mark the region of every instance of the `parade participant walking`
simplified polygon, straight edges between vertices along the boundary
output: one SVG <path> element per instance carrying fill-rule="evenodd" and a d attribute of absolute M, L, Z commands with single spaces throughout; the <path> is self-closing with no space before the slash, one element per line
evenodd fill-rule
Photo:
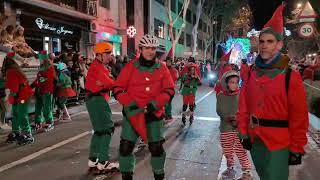
<path fill-rule="evenodd" d="M 176 85 L 176 82 L 178 78 L 179 74 L 177 70 L 173 65 L 173 58 L 172 60 L 173 54 L 172 50 L 171 48 L 166 59 L 166 64 L 170 72 L 173 81 Z M 165 123 L 168 123 L 172 121 L 173 120 L 172 115 L 172 102 L 173 98 L 171 98 L 169 102 L 165 105 Z"/>
<path fill-rule="evenodd" d="M 6 88 L 10 90 L 9 103 L 12 104 L 12 132 L 8 136 L 7 143 L 11 143 L 17 141 L 17 145 L 22 145 L 35 142 L 31 132 L 31 128 L 29 122 L 28 110 L 30 99 L 33 93 L 31 88 L 25 75 L 21 70 L 18 65 L 15 61 L 17 57 L 16 58 L 16 53 L 12 52 L 8 53 L 4 61 L 3 67 L 6 80 Z"/>
<path fill-rule="evenodd" d="M 71 73 L 69 72 L 65 63 L 59 63 L 57 66 L 58 74 L 57 72 L 58 81 L 56 85 L 57 86 L 57 90 L 56 94 L 57 98 L 57 104 L 59 113 L 58 121 L 65 122 L 70 122 L 71 120 L 70 116 L 67 109 L 66 104 L 68 98 L 76 96 L 76 92 L 72 89 Z"/>
<path fill-rule="evenodd" d="M 151 164 L 154 174 L 154 178 L 157 180 L 164 180 L 164 167 L 166 156 L 163 146 L 164 140 L 164 127 L 162 116 L 164 112 L 164 106 L 174 95 L 174 84 L 169 71 L 165 64 L 160 62 L 156 57 L 156 50 L 159 45 L 158 39 L 152 35 L 144 35 L 138 44 L 141 51 L 139 59 L 133 60 L 127 64 L 119 75 L 115 83 L 114 94 L 116 98 L 124 107 L 124 118 L 122 128 L 120 146 L 120 172 L 121 170 L 123 180 L 132 180 L 135 163 L 135 158 L 133 154 L 133 150 L 139 135 L 145 143 L 148 143 L 149 150 L 151 153 Z"/>
<path fill-rule="evenodd" d="M 53 98 L 54 82 L 56 74 L 55 73 L 55 69 L 53 65 L 49 62 L 49 55 L 48 57 L 47 51 L 41 51 L 39 55 L 39 60 L 42 61 L 41 64 L 39 72 L 38 72 L 36 80 L 32 83 L 31 87 L 35 87 L 36 88 L 35 93 L 36 100 L 35 109 L 34 130 L 38 130 L 42 128 L 43 124 L 43 122 L 45 122 L 45 126 L 46 131 L 53 129 L 54 125 L 53 110 L 53 106 L 52 104 Z"/>
<path fill-rule="evenodd" d="M 195 98 L 198 86 L 201 85 L 200 77 L 199 77 L 197 72 L 196 74 L 196 70 L 197 66 L 188 66 L 188 72 L 183 74 L 181 78 L 181 83 L 183 87 L 181 93 L 182 97 L 183 95 L 182 120 L 182 121 L 185 126 L 186 121 L 186 117 L 189 114 L 185 111 L 187 111 L 188 107 L 190 112 L 189 115 L 190 115 L 189 122 L 190 126 L 193 123 L 194 117 L 193 113 L 195 109 Z"/>
<path fill-rule="evenodd" d="M 112 59 L 111 53 L 113 48 L 112 45 L 106 42 L 102 42 L 96 44 L 94 51 L 96 54 L 96 58 L 91 65 L 88 71 L 86 78 L 85 88 L 87 93 L 87 97 L 86 106 L 89 113 L 90 119 L 94 132 L 91 139 L 90 150 L 88 165 L 91 170 L 96 169 L 102 173 L 108 173 L 118 169 L 119 164 L 115 162 L 110 162 L 109 157 L 109 148 L 111 140 L 112 135 L 114 130 L 114 124 L 111 118 L 112 117 L 112 113 L 108 103 L 110 98 L 110 92 L 114 85 L 114 81 L 111 77 L 110 71 L 105 67 Z"/>
<path fill-rule="evenodd" d="M 227 169 L 222 173 L 222 177 L 228 179 L 235 179 L 236 172 L 234 169 L 234 155 L 238 156 L 242 169 L 243 173 L 240 179 L 243 180 L 247 180 L 252 179 L 251 164 L 248 158 L 247 151 L 243 148 L 237 135 L 237 126 L 235 116 L 238 109 L 238 100 L 240 92 L 239 87 L 239 82 L 240 78 L 238 73 L 232 70 L 225 73 L 221 79 L 222 90 L 217 96 L 217 100 L 216 111 L 220 118 L 220 141 L 222 146 L 223 152 L 227 160 Z"/>
<path fill-rule="evenodd" d="M 272 18 L 264 27 L 259 36 L 259 54 L 255 61 L 255 65 L 249 71 L 248 79 L 241 90 L 239 105 L 239 109 L 237 116 L 238 126 L 243 147 L 250 150 L 256 169 L 261 180 L 283 180 L 288 179 L 289 173 L 289 165 L 296 165 L 301 164 L 301 159 L 304 153 L 304 147 L 307 143 L 308 119 L 308 113 L 304 85 L 301 77 L 297 71 L 288 68 L 289 57 L 278 52 L 283 48 L 283 21 L 282 12 L 285 4 L 281 4 L 275 12 Z"/>

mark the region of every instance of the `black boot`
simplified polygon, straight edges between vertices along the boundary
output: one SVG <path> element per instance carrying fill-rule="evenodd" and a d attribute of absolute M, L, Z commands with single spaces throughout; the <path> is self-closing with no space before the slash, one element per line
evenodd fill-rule
<path fill-rule="evenodd" d="M 189 124 L 192 125 L 194 118 L 194 116 L 192 114 L 189 119 Z"/>
<path fill-rule="evenodd" d="M 6 141 L 7 144 L 11 144 L 11 143 L 15 142 L 20 135 L 18 132 L 13 132 L 9 134 Z"/>
<path fill-rule="evenodd" d="M 183 113 L 182 117 L 182 121 L 183 125 L 186 125 L 186 117 Z"/>
<path fill-rule="evenodd" d="M 133 173 L 131 172 L 125 172 L 127 173 L 122 173 L 122 180 L 133 180 Z"/>
<path fill-rule="evenodd" d="M 165 176 L 165 174 L 155 174 L 154 172 L 154 176 L 155 180 L 163 180 Z"/>
<path fill-rule="evenodd" d="M 25 134 L 21 134 L 18 138 L 17 141 L 18 145 L 23 145 L 30 144 L 34 142 L 34 139 L 31 133 L 23 133 Z"/>

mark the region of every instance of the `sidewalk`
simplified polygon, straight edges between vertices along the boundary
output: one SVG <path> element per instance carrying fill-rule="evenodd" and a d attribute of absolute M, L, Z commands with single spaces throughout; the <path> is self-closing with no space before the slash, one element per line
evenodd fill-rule
<path fill-rule="evenodd" d="M 10 124 L 4 124 L 0 123 L 0 142 L 5 141 L 2 139 L 6 139 L 8 134 L 11 132 L 11 128 Z M 86 106 L 85 104 L 80 104 L 82 105 L 79 105 L 68 107 L 68 109 L 70 116 L 76 115 L 77 114 L 81 112 L 87 111 Z M 111 105 L 116 104 L 117 101 L 113 98 L 111 98 L 109 104 Z M 33 118 L 30 118 L 31 122 Z M 116 122 L 114 123 L 118 123 L 120 122 Z"/>

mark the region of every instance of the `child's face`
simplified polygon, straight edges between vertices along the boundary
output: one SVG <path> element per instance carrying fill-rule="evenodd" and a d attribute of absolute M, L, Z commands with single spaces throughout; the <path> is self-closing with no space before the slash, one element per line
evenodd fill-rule
<path fill-rule="evenodd" d="M 231 78 L 230 78 L 228 82 L 228 86 L 230 91 L 236 91 L 239 87 L 239 78 L 237 77 L 233 77 Z"/>
<path fill-rule="evenodd" d="M 68 62 L 68 67 L 72 67 L 73 66 L 73 62 L 71 61 Z"/>

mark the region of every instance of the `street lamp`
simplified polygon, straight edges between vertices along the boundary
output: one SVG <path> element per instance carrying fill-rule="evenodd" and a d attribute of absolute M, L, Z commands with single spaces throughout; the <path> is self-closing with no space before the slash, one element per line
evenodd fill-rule
<path fill-rule="evenodd" d="M 297 5 L 297 8 L 301 8 L 302 6 L 301 2 L 300 4 L 299 2 Z"/>

